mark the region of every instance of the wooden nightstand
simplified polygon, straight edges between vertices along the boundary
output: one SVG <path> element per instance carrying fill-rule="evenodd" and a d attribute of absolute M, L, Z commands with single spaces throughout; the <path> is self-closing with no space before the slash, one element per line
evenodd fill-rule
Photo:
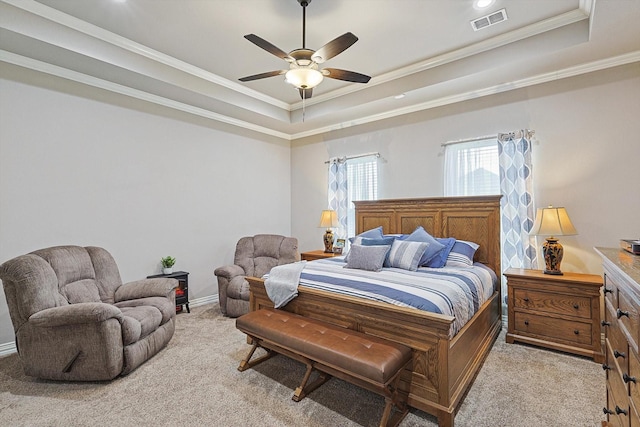
<path fill-rule="evenodd" d="M 508 329 L 506 337 L 506 343 L 520 342 L 594 358 L 597 363 L 603 363 L 601 340 L 600 309 L 600 289 L 603 283 L 602 277 L 596 275 L 573 273 L 565 273 L 561 276 L 547 275 L 539 270 L 509 269 L 503 274 L 507 277 L 508 297 Z"/>
<path fill-rule="evenodd" d="M 301 260 L 311 261 L 321 259 L 327 258 L 331 258 L 336 256 L 340 256 L 340 254 L 328 253 L 324 252 L 324 250 L 316 250 L 314 251 L 310 251 L 302 253 L 301 254 Z"/>

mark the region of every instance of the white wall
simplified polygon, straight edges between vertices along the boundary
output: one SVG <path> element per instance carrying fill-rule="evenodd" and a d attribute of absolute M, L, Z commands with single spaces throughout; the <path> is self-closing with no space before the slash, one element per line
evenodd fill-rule
<path fill-rule="evenodd" d="M 443 142 L 504 132 L 525 128 L 536 131 L 533 149 L 535 200 L 538 207 L 550 205 L 566 207 L 579 235 L 560 238 L 565 250 L 562 270 L 601 274 L 600 260 L 593 250 L 594 246 L 617 247 L 619 238 L 640 238 L 640 185 L 638 181 L 638 165 L 640 158 L 640 63 L 629 65 L 537 86 L 495 95 L 359 127 L 335 132 L 295 143 L 292 149 L 292 233 L 299 238 L 301 251 L 322 248 L 322 230 L 316 229 L 320 211 L 327 206 L 326 180 L 328 167 L 323 162 L 330 157 L 379 151 L 383 159 L 380 163 L 380 198 L 395 198 L 439 196 L 443 195 Z"/>
<path fill-rule="evenodd" d="M 216 129 L 211 124 L 90 88 L 8 66 L 1 66 L 0 90 L 0 262 L 43 247 L 66 244 L 102 246 L 111 252 L 119 266 L 123 281 L 135 280 L 160 272 L 160 258 L 169 254 L 177 258 L 174 269 L 190 271 L 190 299 L 218 294 L 214 268 L 232 262 L 236 241 L 243 236 L 258 233 L 290 234 L 290 143 L 262 140 L 258 137 Z M 0 289 L 0 344 L 12 342 L 14 338 L 4 294 Z"/>

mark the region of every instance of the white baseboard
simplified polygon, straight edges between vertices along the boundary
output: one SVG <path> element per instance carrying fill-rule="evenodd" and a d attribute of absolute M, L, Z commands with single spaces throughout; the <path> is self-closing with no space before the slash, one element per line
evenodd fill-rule
<path fill-rule="evenodd" d="M 207 304 L 214 303 L 218 303 L 219 299 L 218 294 L 212 295 L 194 299 L 189 301 L 190 307 L 195 307 Z M 0 344 L 0 357 L 6 356 L 17 352 L 17 348 L 14 341 Z"/>
<path fill-rule="evenodd" d="M 0 357 L 1 357 L 18 352 L 14 341 L 6 343 L 0 345 Z"/>

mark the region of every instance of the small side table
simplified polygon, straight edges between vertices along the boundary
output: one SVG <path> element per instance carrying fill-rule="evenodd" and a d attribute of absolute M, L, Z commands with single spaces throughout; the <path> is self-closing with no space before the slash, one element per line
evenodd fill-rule
<path fill-rule="evenodd" d="M 328 253 L 323 251 L 325 250 L 313 250 L 315 251 L 310 251 L 302 253 L 301 254 L 301 260 L 310 261 L 321 259 L 330 258 L 337 256 L 339 256 L 342 254 Z"/>
<path fill-rule="evenodd" d="M 506 336 L 506 343 L 520 342 L 593 358 L 595 362 L 602 363 L 604 358 L 601 345 L 600 304 L 600 289 L 603 284 L 603 278 L 597 275 L 564 272 L 564 275 L 548 275 L 539 270 L 509 269 L 503 274 L 507 277 L 508 297 L 508 330 Z"/>
<path fill-rule="evenodd" d="M 162 274 L 147 276 L 147 278 L 173 278 L 178 280 L 179 284 L 176 290 L 176 296 L 175 300 L 176 304 L 176 312 L 181 312 L 184 304 L 188 313 L 190 313 L 189 301 L 188 292 L 188 277 L 189 273 L 184 271 L 178 271 L 171 274 Z"/>

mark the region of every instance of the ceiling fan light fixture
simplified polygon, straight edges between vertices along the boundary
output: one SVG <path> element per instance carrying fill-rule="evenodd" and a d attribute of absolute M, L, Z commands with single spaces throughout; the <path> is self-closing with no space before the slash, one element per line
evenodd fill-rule
<path fill-rule="evenodd" d="M 323 74 L 319 71 L 315 69 L 309 68 L 291 68 L 285 75 L 285 81 L 299 89 L 310 89 L 315 87 L 321 83 L 323 79 Z"/>

